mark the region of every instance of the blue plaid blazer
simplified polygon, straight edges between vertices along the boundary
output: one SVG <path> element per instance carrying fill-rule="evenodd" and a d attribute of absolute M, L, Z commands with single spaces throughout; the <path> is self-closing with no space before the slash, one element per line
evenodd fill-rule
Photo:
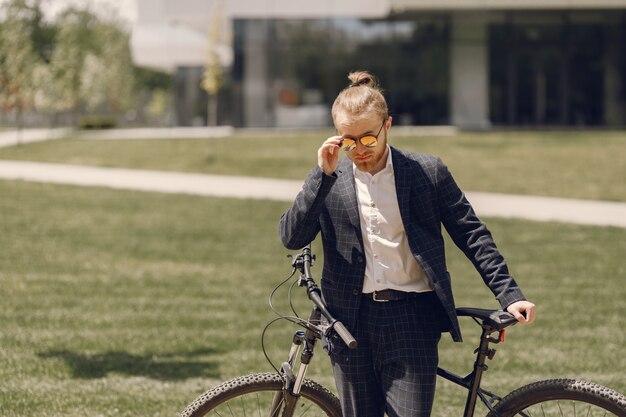
<path fill-rule="evenodd" d="M 487 227 L 480 220 L 441 159 L 431 155 L 404 152 L 391 147 L 397 195 L 401 216 L 412 253 L 425 272 L 449 319 L 449 330 L 455 342 L 462 340 L 455 309 L 450 277 L 446 267 L 443 238 L 441 228 L 442 223 L 455 243 L 473 264 L 504 309 L 514 302 L 525 298 L 509 271 L 504 259 L 499 252 Z M 324 263 L 321 281 L 322 294 L 331 312 L 350 329 L 354 328 L 361 300 L 365 269 L 365 260 L 352 161 L 344 157 L 332 177 L 327 175 L 318 167 L 311 171 L 293 205 L 281 217 L 279 226 L 282 242 L 288 249 L 297 250 L 312 242 L 321 231 L 324 256 Z"/>

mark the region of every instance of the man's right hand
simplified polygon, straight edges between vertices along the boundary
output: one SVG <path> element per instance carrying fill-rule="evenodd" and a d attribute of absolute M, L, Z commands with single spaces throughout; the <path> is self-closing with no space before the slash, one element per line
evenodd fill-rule
<path fill-rule="evenodd" d="M 335 171 L 337 167 L 339 158 L 340 145 L 341 141 L 341 136 L 332 136 L 326 140 L 318 150 L 318 165 L 326 175 L 332 175 Z"/>

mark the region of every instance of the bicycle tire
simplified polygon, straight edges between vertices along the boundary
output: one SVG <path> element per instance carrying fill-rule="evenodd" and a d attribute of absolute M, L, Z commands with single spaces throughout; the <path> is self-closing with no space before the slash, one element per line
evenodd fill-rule
<path fill-rule="evenodd" d="M 588 381 L 571 379 L 556 379 L 535 382 L 515 390 L 502 399 L 487 417 L 538 416 L 547 417 L 554 416 L 611 416 L 626 417 L 626 397 L 614 390 Z"/>
<path fill-rule="evenodd" d="M 267 411 L 275 394 L 283 390 L 283 380 L 277 373 L 257 373 L 238 377 L 225 382 L 205 392 L 194 401 L 181 413 L 181 417 L 226 416 L 246 416 L 250 417 L 260 415 L 263 410 Z M 317 416 L 332 417 L 342 417 L 340 403 L 336 396 L 319 384 L 305 378 L 302 388 L 295 415 Z"/>

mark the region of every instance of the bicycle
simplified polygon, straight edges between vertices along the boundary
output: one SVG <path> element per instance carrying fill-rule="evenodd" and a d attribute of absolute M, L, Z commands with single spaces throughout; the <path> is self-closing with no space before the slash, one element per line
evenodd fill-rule
<path fill-rule="evenodd" d="M 337 397 L 323 386 L 304 377 L 312 358 L 317 341 L 334 333 L 339 336 L 349 348 L 355 348 L 358 343 L 341 322 L 337 321 L 327 309 L 321 297 L 321 292 L 311 274 L 311 267 L 315 259 L 309 244 L 292 260 L 293 273 L 270 294 L 270 305 L 275 312 L 271 302 L 274 292 L 300 271 L 300 277 L 296 283 L 307 290 L 308 297 L 314 305 L 307 321 L 296 315 L 290 318 L 279 313 L 279 318 L 270 322 L 264 331 L 274 322 L 281 319 L 287 319 L 305 328 L 295 332 L 287 360 L 276 372 L 256 373 L 237 377 L 208 390 L 194 401 L 181 413 L 181 417 L 222 416 L 253 416 L 290 417 L 295 415 L 341 417 L 340 403 Z M 489 346 L 503 342 L 505 329 L 517 322 L 513 316 L 505 311 L 474 308 L 457 308 L 457 315 L 463 317 L 471 317 L 482 329 L 473 369 L 468 375 L 463 377 L 439 367 L 436 374 L 468 391 L 463 417 L 473 417 L 478 399 L 488 408 L 487 417 L 536 416 L 611 416 L 626 417 L 626 397 L 618 392 L 594 383 L 575 379 L 552 379 L 535 382 L 521 387 L 502 397 L 480 387 L 482 375 L 487 370 L 486 361 L 493 359 L 496 351 Z"/>

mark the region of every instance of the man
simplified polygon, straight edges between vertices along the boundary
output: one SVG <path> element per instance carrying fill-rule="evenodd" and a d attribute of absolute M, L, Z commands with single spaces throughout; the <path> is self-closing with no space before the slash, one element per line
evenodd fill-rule
<path fill-rule="evenodd" d="M 352 351 L 331 338 L 327 343 L 344 417 L 382 417 L 385 412 L 390 416 L 410 417 L 431 415 L 438 359 L 437 346 L 442 331 L 450 331 L 455 342 L 461 340 L 449 275 L 446 270 L 442 224 L 457 245 L 473 263 L 502 306 L 524 324 L 534 321 L 535 305 L 527 301 L 511 275 L 486 226 L 478 219 L 469 203 L 440 159 L 430 155 L 406 153 L 389 146 L 387 142 L 392 120 L 389 116 L 386 102 L 372 75 L 366 72 L 355 72 L 348 75 L 352 83 L 340 93 L 333 104 L 332 117 L 339 136 L 328 138 L 318 150 L 318 165 L 310 174 L 292 206 L 280 219 L 280 232 L 283 243 L 288 249 L 299 249 L 313 240 L 321 232 L 324 251 L 324 264 L 321 281 L 322 294 L 332 314 L 345 324 L 358 341 L 358 348 Z M 348 156 L 339 161 L 340 149 Z"/>

